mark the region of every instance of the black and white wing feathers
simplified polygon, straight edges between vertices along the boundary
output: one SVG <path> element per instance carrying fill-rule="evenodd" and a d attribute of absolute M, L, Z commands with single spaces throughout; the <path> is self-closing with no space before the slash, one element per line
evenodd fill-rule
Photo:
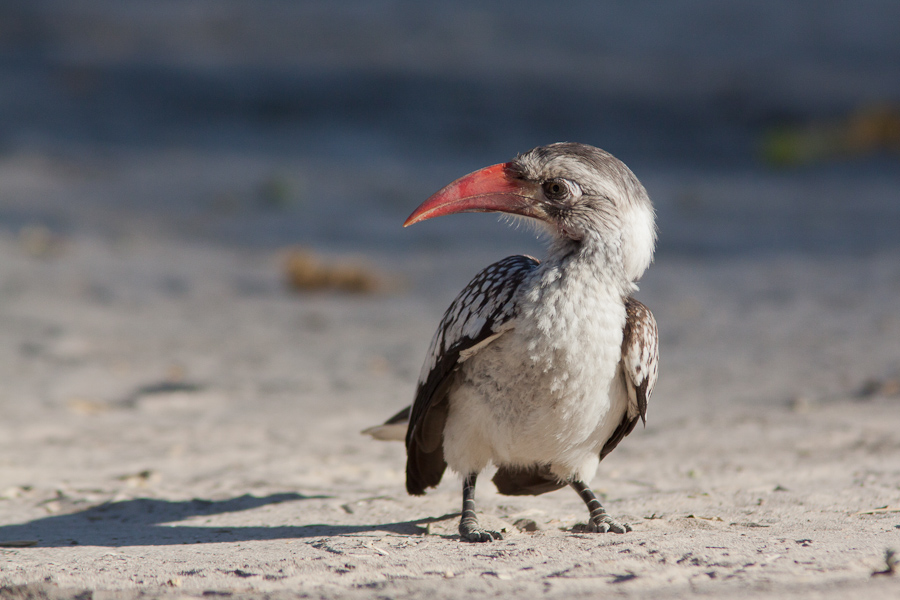
<path fill-rule="evenodd" d="M 632 298 L 626 298 L 626 322 L 623 334 L 621 368 L 629 398 L 626 413 L 621 422 L 601 451 L 601 460 L 615 448 L 621 440 L 631 432 L 639 419 L 646 423 L 646 413 L 649 399 L 658 376 L 658 334 L 656 322 L 650 310 L 642 303 Z"/>
<path fill-rule="evenodd" d="M 447 310 L 434 336 L 419 378 L 415 399 L 409 414 L 409 424 L 406 435 L 407 455 L 407 490 L 412 494 L 423 494 L 426 487 L 437 486 L 447 465 L 443 458 L 442 439 L 447 412 L 447 394 L 459 365 L 513 326 L 516 313 L 515 294 L 521 283 L 538 265 L 540 261 L 528 256 L 517 255 L 505 258 L 482 270 L 460 293 Z"/>

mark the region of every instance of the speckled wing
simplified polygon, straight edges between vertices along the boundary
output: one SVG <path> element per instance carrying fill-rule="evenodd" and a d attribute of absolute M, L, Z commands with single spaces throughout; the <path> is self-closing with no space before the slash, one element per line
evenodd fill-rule
<path fill-rule="evenodd" d="M 646 413 L 649 399 L 658 376 L 658 334 L 656 321 L 651 312 L 645 305 L 629 297 L 626 301 L 626 322 L 623 334 L 621 368 L 628 394 L 627 410 L 622 421 L 602 449 L 600 456 L 601 460 L 615 448 L 621 440 L 631 432 L 639 419 L 646 423 Z"/>
<path fill-rule="evenodd" d="M 522 282 L 538 265 L 539 261 L 529 256 L 518 255 L 503 259 L 482 270 L 461 292 L 446 311 L 433 339 L 420 375 L 406 436 L 407 454 L 407 489 L 410 494 L 424 494 L 425 488 L 437 486 L 447 465 L 443 456 L 442 439 L 448 408 L 447 393 L 459 365 L 512 327 L 516 314 L 515 293 Z"/>

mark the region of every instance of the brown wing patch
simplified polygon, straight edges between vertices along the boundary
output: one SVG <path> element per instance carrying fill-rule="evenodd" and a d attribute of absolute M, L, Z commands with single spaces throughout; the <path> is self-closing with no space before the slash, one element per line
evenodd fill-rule
<path fill-rule="evenodd" d="M 628 407 L 622 420 L 602 449 L 600 455 L 601 460 L 613 450 L 634 428 L 639 419 L 646 423 L 646 413 L 649 399 L 658 376 L 658 338 L 657 327 L 654 317 L 647 307 L 633 298 L 626 298 L 626 322 L 623 333 L 622 354 L 620 369 L 629 396 Z"/>
<path fill-rule="evenodd" d="M 622 351 L 622 369 L 629 394 L 629 419 L 637 415 L 646 423 L 646 414 L 648 402 L 658 376 L 658 333 L 656 321 L 651 312 L 645 305 L 629 297 L 626 301 L 626 323 L 623 334 Z"/>
<path fill-rule="evenodd" d="M 632 432 L 639 418 L 628 419 L 626 415 L 601 450 L 600 455 L 601 462 L 626 436 Z"/>
<path fill-rule="evenodd" d="M 444 459 L 442 442 L 444 426 L 449 408 L 445 393 L 440 401 L 432 404 L 425 413 L 415 437 L 408 439 L 407 446 L 408 453 L 406 486 L 409 494 L 414 495 L 423 495 L 427 487 L 434 487 L 438 485 L 447 466 Z"/>

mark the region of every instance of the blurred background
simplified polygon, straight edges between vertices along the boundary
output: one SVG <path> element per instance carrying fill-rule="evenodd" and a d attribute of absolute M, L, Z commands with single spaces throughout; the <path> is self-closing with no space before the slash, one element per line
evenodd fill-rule
<path fill-rule="evenodd" d="M 660 255 L 722 256 L 792 253 L 865 254 L 900 247 L 900 4 L 895 0 L 823 2 L 817 0 L 566 2 L 507 2 L 164 0 L 3 0 L 0 4 L 0 228 L 8 233 L 36 227 L 57 236 L 83 232 L 116 238 L 155 234 L 265 247 L 301 243 L 326 250 L 380 252 L 506 245 L 523 237 L 483 217 L 440 220 L 401 233 L 399 224 L 423 198 L 457 176 L 547 142 L 580 141 L 602 147 L 625 161 L 645 183 L 660 212 Z"/>

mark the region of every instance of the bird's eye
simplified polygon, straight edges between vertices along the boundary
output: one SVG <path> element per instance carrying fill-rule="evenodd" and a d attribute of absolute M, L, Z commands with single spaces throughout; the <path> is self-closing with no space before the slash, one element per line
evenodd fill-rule
<path fill-rule="evenodd" d="M 551 199 L 561 199 L 569 195 L 569 189 L 565 182 L 559 179 L 552 179 L 544 182 L 543 187 L 546 196 Z"/>

